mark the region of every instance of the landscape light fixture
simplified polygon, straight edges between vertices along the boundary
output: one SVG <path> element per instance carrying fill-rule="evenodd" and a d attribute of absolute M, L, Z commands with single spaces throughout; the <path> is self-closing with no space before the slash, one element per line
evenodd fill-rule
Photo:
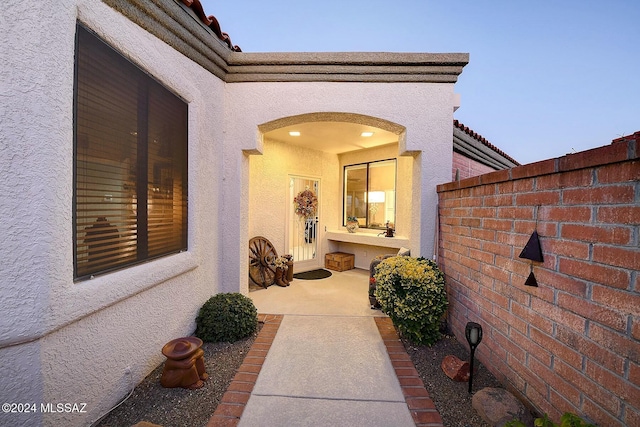
<path fill-rule="evenodd" d="M 468 322 L 465 329 L 465 336 L 470 347 L 470 363 L 469 380 L 468 393 L 472 393 L 472 385 L 474 366 L 474 356 L 475 350 L 481 341 L 482 339 L 482 328 L 480 324 L 473 322 Z"/>

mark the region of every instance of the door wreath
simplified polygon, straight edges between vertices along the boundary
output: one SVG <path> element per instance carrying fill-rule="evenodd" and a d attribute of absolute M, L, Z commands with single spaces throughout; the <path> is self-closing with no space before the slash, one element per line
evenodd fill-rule
<path fill-rule="evenodd" d="M 312 191 L 307 188 L 299 193 L 294 199 L 295 213 L 301 218 L 307 219 L 315 216 L 316 214 L 318 201 L 316 195 Z"/>

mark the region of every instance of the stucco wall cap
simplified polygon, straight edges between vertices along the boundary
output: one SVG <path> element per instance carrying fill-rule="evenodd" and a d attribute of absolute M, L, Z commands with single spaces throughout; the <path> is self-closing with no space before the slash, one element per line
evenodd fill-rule
<path fill-rule="evenodd" d="M 463 68 L 469 61 L 469 53 L 408 53 L 386 52 L 308 52 L 252 53 L 230 51 L 224 43 L 196 17 L 194 12 L 176 0 L 103 0 L 111 7 L 224 81 L 229 83 L 252 82 L 315 82 L 322 81 L 345 82 L 382 82 L 455 83 Z"/>
<path fill-rule="evenodd" d="M 255 53 L 232 53 L 228 56 L 227 82 L 272 81 L 335 81 L 368 82 L 430 82 L 455 83 L 469 59 L 468 54 L 462 53 L 441 54 L 435 53 L 346 52 Z"/>
<path fill-rule="evenodd" d="M 231 52 L 228 57 L 229 65 L 269 64 L 274 65 L 313 64 L 349 64 L 372 65 L 454 65 L 463 66 L 469 63 L 469 53 L 410 53 L 388 52 L 291 52 L 261 53 Z"/>

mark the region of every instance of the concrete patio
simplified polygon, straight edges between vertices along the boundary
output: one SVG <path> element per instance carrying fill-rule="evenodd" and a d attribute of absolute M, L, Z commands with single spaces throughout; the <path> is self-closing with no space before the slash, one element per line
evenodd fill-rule
<path fill-rule="evenodd" d="M 333 271 L 332 276 L 326 279 L 312 280 L 303 280 L 295 279 L 290 286 L 285 288 L 274 285 L 266 289 L 258 289 L 249 293 L 259 313 L 291 315 L 342 316 L 362 316 L 366 317 L 379 316 L 385 316 L 380 310 L 371 310 L 368 300 L 368 271 L 360 269 L 353 269 L 342 272 Z"/>

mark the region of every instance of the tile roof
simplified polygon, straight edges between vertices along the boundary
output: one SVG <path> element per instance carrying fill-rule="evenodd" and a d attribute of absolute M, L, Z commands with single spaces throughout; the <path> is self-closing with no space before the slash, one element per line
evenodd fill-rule
<path fill-rule="evenodd" d="M 461 123 L 455 118 L 453 122 L 455 128 L 459 129 L 468 135 L 481 143 L 485 146 L 517 165 L 521 164 L 491 143 L 485 138 L 468 127 Z"/>
<path fill-rule="evenodd" d="M 232 51 L 241 52 L 241 48 L 237 45 L 233 45 L 229 36 L 227 33 L 221 31 L 220 24 L 214 15 L 209 15 L 207 16 L 199 0 L 181 0 L 182 4 L 193 10 L 200 21 L 212 30 L 215 35 L 229 47 Z"/>

